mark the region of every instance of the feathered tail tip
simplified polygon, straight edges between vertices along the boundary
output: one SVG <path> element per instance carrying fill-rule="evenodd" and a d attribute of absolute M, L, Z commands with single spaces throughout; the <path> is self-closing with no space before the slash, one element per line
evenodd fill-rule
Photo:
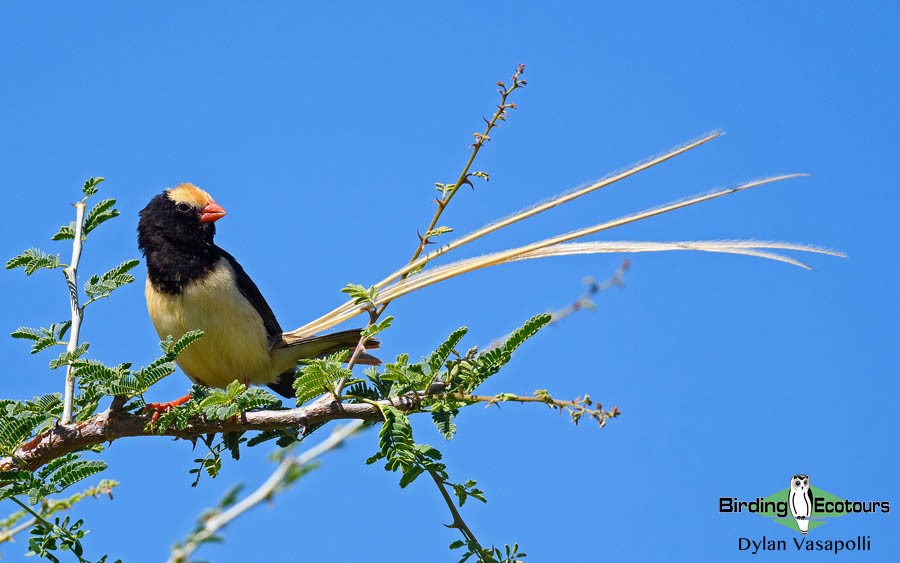
<path fill-rule="evenodd" d="M 726 240 L 712 241 L 656 242 L 628 241 L 600 242 L 571 242 L 597 233 L 760 186 L 807 175 L 802 173 L 766 177 L 730 187 L 692 196 L 605 222 L 545 239 L 520 247 L 460 261 L 411 274 L 421 270 L 431 261 L 452 250 L 486 235 L 595 191 L 702 145 L 722 135 L 722 131 L 715 131 L 586 186 L 564 193 L 460 237 L 404 266 L 376 284 L 378 292 L 375 304 L 383 304 L 420 289 L 469 272 L 490 266 L 522 260 L 566 255 L 623 252 L 649 252 L 687 250 L 745 255 L 774 260 L 811 270 L 810 266 L 801 261 L 775 251 L 800 251 L 844 257 L 843 253 L 815 246 L 782 242 Z M 363 312 L 362 306 L 349 301 L 287 335 L 294 337 L 304 337 L 335 326 Z"/>
<path fill-rule="evenodd" d="M 427 270 L 391 285 L 378 294 L 376 304 L 387 302 L 448 279 L 491 266 L 524 260 L 562 256 L 613 253 L 632 253 L 678 251 L 698 251 L 750 256 L 777 261 L 809 270 L 814 269 L 804 262 L 774 251 L 796 251 L 840 257 L 847 257 L 843 252 L 812 245 L 775 241 L 733 240 L 701 241 L 664 242 L 648 241 L 618 241 L 563 243 L 521 252 L 505 251 L 462 260 Z M 315 331 L 324 330 L 341 323 L 359 314 L 360 310 L 353 308 L 339 309 L 298 330 Z"/>
<path fill-rule="evenodd" d="M 778 250 L 798 251 L 844 257 L 843 253 L 821 247 L 796 243 L 744 240 L 724 240 L 720 241 L 678 241 L 674 242 L 630 241 L 590 242 L 556 244 L 523 252 L 505 251 L 459 261 L 431 269 L 410 277 L 387 288 L 379 294 L 379 301 L 389 301 L 423 288 L 482 268 L 516 261 L 559 256 L 610 253 L 632 253 L 688 250 L 754 256 L 777 261 L 812 270 L 806 263 L 773 251 Z"/>

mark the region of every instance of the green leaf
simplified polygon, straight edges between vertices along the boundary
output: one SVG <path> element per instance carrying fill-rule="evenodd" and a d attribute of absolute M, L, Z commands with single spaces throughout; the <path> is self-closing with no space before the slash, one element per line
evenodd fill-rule
<path fill-rule="evenodd" d="M 433 373 L 437 373 L 458 344 L 466 334 L 468 330 L 467 327 L 460 327 L 451 333 L 448 337 L 428 358 L 427 363 L 431 368 Z"/>
<path fill-rule="evenodd" d="M 124 262 L 100 276 L 94 275 L 89 278 L 84 287 L 84 291 L 90 298 L 95 299 L 108 296 L 111 292 L 120 287 L 134 281 L 134 277 L 128 272 L 141 262 L 136 259 L 132 259 Z"/>
<path fill-rule="evenodd" d="M 10 470 L 6 471 L 0 471 L 0 483 L 20 482 L 33 480 L 33 476 L 31 472 L 24 470 Z"/>
<path fill-rule="evenodd" d="M 173 355 L 173 359 L 182 353 L 186 348 L 200 339 L 204 334 L 202 330 L 193 330 L 187 332 L 183 335 L 169 348 L 168 352 Z"/>
<path fill-rule="evenodd" d="M 388 316 L 379 322 L 371 324 L 364 329 L 362 333 L 362 336 L 367 339 L 385 330 L 390 327 L 394 319 L 394 316 Z"/>
<path fill-rule="evenodd" d="M 350 354 L 349 350 L 343 350 L 323 358 L 302 360 L 303 365 L 299 368 L 299 372 L 293 383 L 296 397 L 296 404 L 299 406 L 313 398 L 333 390 L 333 385 L 342 378 L 349 378 L 353 375 L 351 371 L 343 367 L 343 363 Z"/>
<path fill-rule="evenodd" d="M 68 351 L 62 353 L 55 359 L 50 361 L 49 364 L 50 369 L 55 369 L 73 363 L 89 349 L 90 344 L 86 342 L 81 344 L 74 350 L 70 352 Z"/>
<path fill-rule="evenodd" d="M 239 447 L 241 443 L 246 441 L 246 439 L 242 437 L 245 432 L 230 432 L 222 434 L 223 445 L 230 451 L 233 460 L 240 460 L 240 452 Z"/>
<path fill-rule="evenodd" d="M 379 441 L 380 453 L 387 461 L 385 469 L 391 471 L 399 469 L 404 473 L 412 470 L 416 465 L 416 450 L 412 435 L 412 429 L 408 417 L 402 412 L 392 406 L 383 406 L 382 411 L 385 419 L 379 435 Z"/>
<path fill-rule="evenodd" d="M 51 417 L 61 416 L 63 404 L 61 393 L 50 393 L 44 395 L 35 397 L 30 401 L 25 401 L 26 410 L 32 413 L 42 415 L 48 422 Z"/>
<path fill-rule="evenodd" d="M 413 482 L 425 471 L 424 467 L 418 466 L 414 466 L 408 470 L 404 471 L 399 482 L 399 486 L 403 489 Z"/>
<path fill-rule="evenodd" d="M 12 338 L 33 340 L 34 341 L 39 341 L 43 336 L 41 332 L 37 329 L 29 327 L 22 326 L 17 329 L 10 334 Z"/>
<path fill-rule="evenodd" d="M 60 261 L 58 255 L 49 255 L 36 248 L 30 248 L 21 254 L 9 260 L 6 264 L 6 269 L 12 269 L 22 267 L 25 269 L 25 274 L 29 276 L 41 268 L 54 269 L 61 267 Z"/>
<path fill-rule="evenodd" d="M 180 430 L 184 429 L 189 421 L 191 416 L 191 409 L 186 406 L 173 408 L 160 415 L 156 423 L 157 432 L 161 434 L 165 433 L 168 429 L 173 428 Z"/>
<path fill-rule="evenodd" d="M 473 363 L 475 373 L 469 375 L 465 383 L 464 390 L 469 393 L 490 377 L 498 372 L 506 364 L 510 361 L 512 352 L 528 339 L 535 335 L 538 331 L 549 323 L 552 315 L 546 313 L 537 315 L 528 320 L 523 326 L 515 330 L 499 347 L 485 351 L 478 355 Z"/>
<path fill-rule="evenodd" d="M 40 479 L 45 479 L 58 469 L 69 463 L 79 459 L 79 454 L 73 453 L 69 453 L 53 460 L 39 470 L 37 474 Z"/>
<path fill-rule="evenodd" d="M 46 418 L 44 414 L 29 414 L 0 418 L 0 453 L 7 455 L 12 454 L 16 448 L 18 448 Z"/>
<path fill-rule="evenodd" d="M 87 360 L 79 364 L 75 371 L 75 376 L 83 383 L 91 383 L 101 381 L 112 382 L 121 376 L 122 370 L 107 366 L 96 360 Z M 126 364 L 121 364 L 120 368 Z"/>
<path fill-rule="evenodd" d="M 64 465 L 50 476 L 49 482 L 57 487 L 57 491 L 61 491 L 76 483 L 92 476 L 106 469 L 108 465 L 104 462 L 99 460 L 76 460 Z"/>
<path fill-rule="evenodd" d="M 32 340 L 34 343 L 31 350 L 31 354 L 35 354 L 53 345 L 66 345 L 61 340 L 71 325 L 71 321 L 64 321 L 66 322 L 52 324 L 49 329 L 45 328 L 36 329 L 29 327 L 20 327 L 10 335 L 14 338 Z"/>
<path fill-rule="evenodd" d="M 161 364 L 140 369 L 134 374 L 135 380 L 143 392 L 159 381 L 175 372 L 175 364 L 172 362 L 165 362 Z"/>
<path fill-rule="evenodd" d="M 116 204 L 116 199 L 107 199 L 99 202 L 87 212 L 84 219 L 83 234 L 85 236 L 101 224 L 112 218 L 119 216 L 120 212 L 112 207 Z"/>
<path fill-rule="evenodd" d="M 39 486 L 32 488 L 28 491 L 28 504 L 35 505 L 39 503 L 43 497 L 45 497 L 52 491 L 44 487 Z"/>
<path fill-rule="evenodd" d="M 142 394 L 155 384 L 175 371 L 175 358 L 189 346 L 203 336 L 203 332 L 198 330 L 187 332 L 175 342 L 170 336 L 159 344 L 166 354 L 132 373 L 129 370 L 130 364 L 123 364 L 114 369 L 116 377 L 110 378 L 103 388 L 106 393 L 111 395 L 132 396 Z M 180 424 L 179 429 L 183 428 L 186 421 L 178 417 L 182 415 L 171 415 L 172 421 Z M 109 375 L 109 372 L 98 370 L 97 375 Z M 164 413 L 158 422 L 163 422 Z M 86 372 L 93 375 L 93 370 Z"/>
<path fill-rule="evenodd" d="M 72 320 L 66 320 L 60 323 L 54 323 L 47 329 L 48 333 L 58 340 L 62 340 L 67 332 L 71 326 Z M 46 330 L 42 328 L 41 331 Z"/>
<path fill-rule="evenodd" d="M 289 486 L 305 475 L 318 468 L 320 463 L 313 461 L 302 465 L 292 464 L 288 467 L 284 474 L 282 481 L 276 490 L 282 490 Z"/>
<path fill-rule="evenodd" d="M 343 289 L 342 287 L 341 292 L 347 294 L 353 300 L 355 304 L 362 304 L 367 303 L 373 306 L 377 296 L 377 288 L 374 286 L 369 287 L 368 289 L 361 285 L 357 284 L 347 284 Z"/>
<path fill-rule="evenodd" d="M 273 395 L 264 389 L 259 387 L 252 387 L 247 389 L 239 396 L 235 398 L 242 412 L 245 411 L 262 408 L 267 409 L 277 408 L 281 406 L 281 401 Z"/>
<path fill-rule="evenodd" d="M 535 335 L 538 331 L 549 323 L 553 317 L 547 313 L 543 313 L 533 317 L 527 321 L 523 326 L 516 330 L 507 338 L 502 347 L 506 352 L 511 353 L 528 339 Z"/>
<path fill-rule="evenodd" d="M 245 485 L 241 484 L 236 484 L 230 488 L 219 502 L 218 507 L 222 509 L 227 508 L 231 506 L 236 503 L 238 499 L 240 494 L 245 487 Z"/>
<path fill-rule="evenodd" d="M 50 239 L 54 241 L 65 240 L 73 240 L 75 237 L 75 226 L 73 221 L 67 225 L 63 225 L 56 234 L 55 233 Z"/>
<path fill-rule="evenodd" d="M 424 365 L 420 363 L 409 364 L 409 359 L 407 354 L 400 354 L 394 363 L 389 363 L 385 365 L 385 370 L 381 377 L 386 380 L 392 380 L 399 383 L 391 388 L 391 396 L 395 396 L 410 391 L 417 390 L 423 390 L 431 383 L 433 378 L 428 374 L 425 373 Z"/>
<path fill-rule="evenodd" d="M 98 178 L 90 177 L 84 184 L 82 190 L 85 196 L 90 196 L 96 193 L 98 190 L 97 186 L 105 180 L 103 177 L 96 177 Z"/>
<path fill-rule="evenodd" d="M 448 440 L 452 439 L 456 432 L 456 426 L 453 421 L 454 417 L 458 414 L 458 409 L 452 409 L 444 405 L 434 406 L 432 413 L 432 419 L 434 424 L 440 433 Z"/>
<path fill-rule="evenodd" d="M 210 395 L 200 402 L 200 406 L 202 413 L 208 418 L 219 420 L 224 420 L 239 414 L 241 411 L 240 407 L 235 400 L 235 395 L 247 387 L 234 380 L 225 390 L 215 389 L 210 391 Z"/>

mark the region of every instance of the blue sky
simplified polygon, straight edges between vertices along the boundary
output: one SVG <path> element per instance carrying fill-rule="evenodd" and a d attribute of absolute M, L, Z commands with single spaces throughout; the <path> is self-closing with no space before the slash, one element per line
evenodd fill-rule
<path fill-rule="evenodd" d="M 714 129 L 727 129 L 727 136 L 663 166 L 478 243 L 467 254 L 506 248 L 722 185 L 782 172 L 809 172 L 811 177 L 768 186 L 607 233 L 610 239 L 666 240 L 752 238 L 814 243 L 846 251 L 850 258 L 810 257 L 815 273 L 752 258 L 684 253 L 633 256 L 626 289 L 600 295 L 597 313 L 576 315 L 534 338 L 483 391 L 528 393 L 543 387 L 563 398 L 585 393 L 624 412 L 603 431 L 588 424 L 575 428 L 542 407 L 471 408 L 460 417 L 458 438 L 444 444 L 425 418 L 417 421 L 417 438 L 441 446 L 453 477 L 478 479 L 490 503 L 464 507 L 468 521 L 484 543 L 519 543 L 534 562 L 594 558 L 629 561 L 744 560 L 737 537 L 791 539 L 787 530 L 754 516 L 717 513 L 719 496 L 753 499 L 783 489 L 793 473 L 810 473 L 813 485 L 845 498 L 900 502 L 894 407 L 898 391 L 898 236 L 898 7 L 893 3 L 790 2 L 616 3 L 457 2 L 453 3 L 154 3 L 142 8 L 116 3 L 54 5 L 52 11 L 21 3 L 0 6 L 0 117 L 6 209 L 0 255 L 9 257 L 34 244 L 67 255 L 69 248 L 46 241 L 69 217 L 80 186 L 87 176 L 104 176 L 103 195 L 118 198 L 122 217 L 100 229 L 86 247 L 83 272 L 100 271 L 136 255 L 136 213 L 161 189 L 189 180 L 207 189 L 230 213 L 219 225 L 218 242 L 243 262 L 286 327 L 298 326 L 341 302 L 340 286 L 373 283 L 406 261 L 432 211 L 433 183 L 452 181 L 467 157 L 471 136 L 495 104 L 494 84 L 525 62 L 528 87 L 515 98 L 520 108 L 487 146 L 475 167 L 491 172 L 491 183 L 461 193 L 443 220 L 460 233 Z M 273 560 L 349 561 L 451 561 L 447 508 L 425 480 L 401 492 L 395 475 L 362 463 L 375 449 L 374 433 L 356 438 L 290 491 L 229 527 L 225 543 L 197 553 L 212 561 Z M 187 443 L 149 437 L 117 442 L 107 451 L 108 476 L 122 481 L 114 500 L 84 503 L 78 512 L 92 525 L 87 550 L 133 561 L 159 561 L 193 525 L 196 515 L 234 483 L 259 484 L 272 468 L 262 447 L 193 490 L 188 470 L 195 455 Z M 535 313 L 563 306 L 582 292 L 581 278 L 608 276 L 621 258 L 601 255 L 499 267 L 411 296 L 392 305 L 396 326 L 384 336 L 384 355 L 424 356 L 458 325 L 470 327 L 468 345 L 483 345 Z M 155 357 L 157 340 L 143 307 L 143 271 L 138 283 L 89 310 L 83 334 L 97 359 L 141 364 Z M 2 331 L 60 320 L 69 313 L 60 276 L 2 274 Z M 0 339 L 6 370 L 3 397 L 21 398 L 62 389 L 60 374 L 46 371 L 47 356 L 29 356 L 22 342 Z M 899 550 L 896 510 L 886 515 L 842 517 L 810 533 L 818 539 L 871 535 L 872 552 L 842 558 L 886 562 Z M 154 389 L 153 400 L 170 400 L 189 387 L 177 373 Z M 22 541 L 1 550 L 10 561 L 22 556 Z"/>

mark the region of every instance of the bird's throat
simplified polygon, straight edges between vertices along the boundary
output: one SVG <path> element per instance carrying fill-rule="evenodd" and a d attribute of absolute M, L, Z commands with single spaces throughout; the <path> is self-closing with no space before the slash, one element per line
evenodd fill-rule
<path fill-rule="evenodd" d="M 201 279 L 212 271 L 221 258 L 221 254 L 214 252 L 216 248 L 212 246 L 202 249 L 182 249 L 169 244 L 167 247 L 146 252 L 146 259 L 149 281 L 157 291 L 169 294 L 180 294 L 186 285 Z"/>

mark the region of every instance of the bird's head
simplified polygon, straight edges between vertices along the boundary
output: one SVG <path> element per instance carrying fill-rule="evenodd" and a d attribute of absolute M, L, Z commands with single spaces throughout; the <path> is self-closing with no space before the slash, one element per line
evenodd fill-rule
<path fill-rule="evenodd" d="M 183 183 L 174 188 L 168 189 L 153 198 L 141 212 L 138 228 L 138 240 L 140 248 L 145 252 L 160 246 L 165 243 L 188 247 L 199 245 L 203 246 L 212 244 L 215 231 L 214 223 L 225 215 L 226 211 L 212 199 L 207 192 L 189 183 Z"/>

